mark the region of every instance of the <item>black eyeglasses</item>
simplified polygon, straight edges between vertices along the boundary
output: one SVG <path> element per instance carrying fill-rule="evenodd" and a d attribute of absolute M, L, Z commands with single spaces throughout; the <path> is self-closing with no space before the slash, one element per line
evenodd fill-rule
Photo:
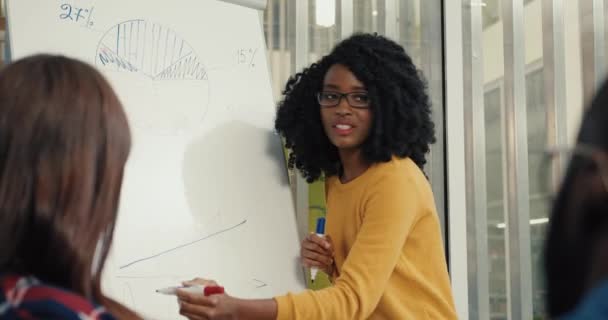
<path fill-rule="evenodd" d="M 369 96 L 367 92 L 356 92 L 344 93 L 329 91 L 322 91 L 317 94 L 317 98 L 319 103 L 321 107 L 334 107 L 338 105 L 343 97 L 345 97 L 349 105 L 354 108 L 366 109 L 370 107 L 370 100 Z"/>

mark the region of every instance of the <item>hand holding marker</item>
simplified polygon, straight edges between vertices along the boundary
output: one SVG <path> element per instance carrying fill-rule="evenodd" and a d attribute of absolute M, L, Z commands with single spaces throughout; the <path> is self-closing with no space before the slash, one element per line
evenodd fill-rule
<path fill-rule="evenodd" d="M 317 219 L 316 232 L 317 236 L 324 238 L 325 234 L 325 218 L 321 217 Z M 317 267 L 312 266 L 310 270 L 311 274 L 311 280 L 313 283 L 315 279 L 318 272 L 318 267 Z"/>
<path fill-rule="evenodd" d="M 175 295 L 179 289 L 192 293 L 202 293 L 206 296 L 217 294 L 224 294 L 224 288 L 220 286 L 210 286 L 194 285 L 192 286 L 181 286 L 169 287 L 155 290 L 158 293 L 168 295 Z"/>

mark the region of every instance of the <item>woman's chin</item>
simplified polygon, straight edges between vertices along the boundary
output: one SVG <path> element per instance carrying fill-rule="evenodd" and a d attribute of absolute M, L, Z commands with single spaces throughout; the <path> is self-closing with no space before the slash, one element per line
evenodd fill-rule
<path fill-rule="evenodd" d="M 360 148 L 360 144 L 354 143 L 350 141 L 334 141 L 334 143 L 333 143 L 339 151 L 351 151 L 351 152 L 359 149 Z"/>

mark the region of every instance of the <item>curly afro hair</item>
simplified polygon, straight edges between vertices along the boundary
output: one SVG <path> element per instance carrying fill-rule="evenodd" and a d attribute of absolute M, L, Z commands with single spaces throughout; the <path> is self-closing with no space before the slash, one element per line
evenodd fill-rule
<path fill-rule="evenodd" d="M 429 151 L 429 145 L 435 142 L 434 124 L 431 119 L 431 111 L 429 98 L 426 92 L 426 83 L 423 77 L 403 48 L 393 41 L 382 36 L 369 34 L 356 34 L 339 43 L 334 47 L 331 53 L 289 79 L 283 92 L 284 98 L 279 103 L 275 123 L 275 129 L 285 140 L 286 146 L 289 150 L 288 168 L 297 168 L 308 182 L 316 181 L 323 174 L 327 176 L 338 175 L 341 166 L 337 148 L 328 139 L 322 125 L 319 104 L 315 95 L 322 89 L 325 74 L 332 65 L 339 64 L 346 66 L 365 86 L 370 97 L 373 120 L 369 135 L 361 147 L 364 158 L 370 164 L 390 161 L 392 156 L 409 157 L 422 169 L 426 161 L 425 156 Z"/>

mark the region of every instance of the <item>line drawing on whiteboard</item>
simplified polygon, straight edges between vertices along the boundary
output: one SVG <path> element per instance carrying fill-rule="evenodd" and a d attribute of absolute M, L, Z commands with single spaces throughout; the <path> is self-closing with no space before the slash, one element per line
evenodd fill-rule
<path fill-rule="evenodd" d="M 138 72 L 145 75 L 154 80 L 168 80 L 172 79 L 185 80 L 208 80 L 206 68 L 199 57 L 190 44 L 171 29 L 155 23 L 151 23 L 141 19 L 124 21 L 112 27 L 105 34 L 99 42 L 95 59 L 97 67 L 112 68 L 116 71 L 129 72 Z"/>
<path fill-rule="evenodd" d="M 108 28 L 98 42 L 95 54 L 95 64 L 110 79 L 113 86 L 117 89 L 119 97 L 124 104 L 130 121 L 137 127 L 163 135 L 180 133 L 200 126 L 206 116 L 210 99 L 210 82 L 207 68 L 194 46 L 172 29 L 161 24 L 141 19 L 132 19 L 115 24 Z"/>
<path fill-rule="evenodd" d="M 255 282 L 256 282 L 256 286 L 255 286 L 257 289 L 262 288 L 268 286 L 268 284 L 263 281 L 253 278 L 255 279 L 251 279 Z"/>
<path fill-rule="evenodd" d="M 211 234 L 207 235 L 203 237 L 175 247 L 168 249 L 156 254 L 146 257 L 135 260 L 129 263 L 123 265 L 118 268 L 120 269 L 124 269 L 132 266 L 139 263 L 153 259 L 166 254 L 192 245 L 219 235 L 237 228 L 245 224 L 248 221 L 245 219 L 239 223 L 230 227 L 217 231 Z"/>

